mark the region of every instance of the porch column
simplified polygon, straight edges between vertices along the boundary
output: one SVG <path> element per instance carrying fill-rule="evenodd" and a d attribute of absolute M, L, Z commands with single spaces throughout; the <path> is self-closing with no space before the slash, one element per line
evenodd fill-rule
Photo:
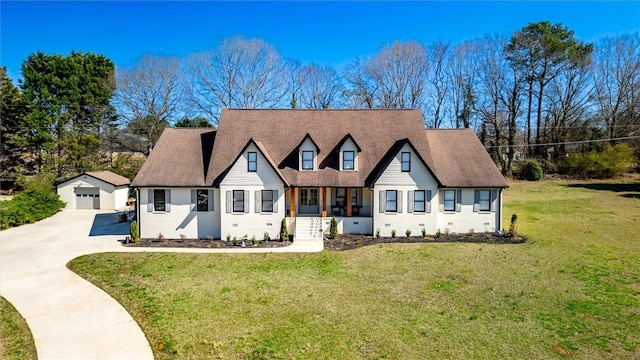
<path fill-rule="evenodd" d="M 324 218 L 325 217 L 327 217 L 327 206 L 328 208 L 327 202 L 326 191 L 326 187 L 322 187 L 321 198 L 322 208 L 322 212 L 321 216 Z"/>
<path fill-rule="evenodd" d="M 346 189 L 346 193 L 347 211 L 347 217 L 352 217 L 352 203 L 351 199 L 352 195 L 352 189 L 353 188 L 349 187 L 347 188 Z"/>
<path fill-rule="evenodd" d="M 292 185 L 290 188 L 290 217 L 295 217 L 295 189 Z"/>

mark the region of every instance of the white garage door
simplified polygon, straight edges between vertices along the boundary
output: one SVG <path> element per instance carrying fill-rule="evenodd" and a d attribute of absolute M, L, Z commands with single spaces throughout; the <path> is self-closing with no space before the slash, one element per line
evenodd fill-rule
<path fill-rule="evenodd" d="M 76 209 L 100 209 L 100 188 L 82 188 L 78 187 L 74 189 L 76 196 Z"/>

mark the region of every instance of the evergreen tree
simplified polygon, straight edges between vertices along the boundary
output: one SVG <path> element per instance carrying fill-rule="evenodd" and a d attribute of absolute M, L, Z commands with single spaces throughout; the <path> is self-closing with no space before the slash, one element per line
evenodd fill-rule
<path fill-rule="evenodd" d="M 99 148 L 101 143 L 103 130 L 113 125 L 116 113 L 110 103 L 115 88 L 114 75 L 114 64 L 104 56 L 91 53 L 72 52 L 69 56 L 49 55 L 39 52 L 30 56 L 22 65 L 22 73 L 24 80 L 22 84 L 23 95 L 32 110 L 26 118 L 25 125 L 29 131 L 24 138 L 26 144 L 35 157 L 41 171 L 51 171 L 59 178 L 88 170 L 95 166 L 100 157 Z"/>

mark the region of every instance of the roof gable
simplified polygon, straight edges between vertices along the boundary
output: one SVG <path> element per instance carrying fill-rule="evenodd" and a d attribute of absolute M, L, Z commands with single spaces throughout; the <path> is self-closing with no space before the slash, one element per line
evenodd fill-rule
<path fill-rule="evenodd" d="M 260 153 L 271 168 L 277 175 L 286 187 L 288 187 L 288 183 L 282 175 L 273 161 L 260 142 L 255 140 L 251 138 L 238 154 L 235 159 L 228 168 L 213 181 L 213 185 L 217 187 L 224 179 L 229 172 L 242 156 L 247 149 L 253 144 Z"/>
<path fill-rule="evenodd" d="M 381 159 L 374 169 L 370 174 L 365 181 L 365 185 L 369 187 L 373 186 L 388 167 L 391 162 L 402 149 L 407 144 L 431 176 L 437 183 L 440 188 L 442 185 L 438 178 L 434 173 L 413 144 L 412 144 L 410 140 L 405 138 L 397 141 Z"/>

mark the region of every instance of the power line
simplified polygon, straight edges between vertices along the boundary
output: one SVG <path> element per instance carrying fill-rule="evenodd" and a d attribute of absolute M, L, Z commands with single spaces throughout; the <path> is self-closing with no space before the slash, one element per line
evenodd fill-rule
<path fill-rule="evenodd" d="M 622 140 L 636 139 L 640 139 L 640 136 L 630 136 L 624 137 L 606 139 L 584 140 L 580 141 L 558 142 L 554 143 L 532 144 L 526 145 L 493 145 L 485 146 L 485 148 L 494 148 L 499 147 L 503 148 L 518 147 L 531 147 L 544 146 L 559 145 L 580 144 L 585 143 L 604 142 Z"/>

